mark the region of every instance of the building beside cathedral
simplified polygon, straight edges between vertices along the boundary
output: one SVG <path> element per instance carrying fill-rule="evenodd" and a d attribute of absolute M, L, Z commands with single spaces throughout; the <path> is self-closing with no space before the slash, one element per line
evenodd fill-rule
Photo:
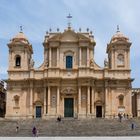
<path fill-rule="evenodd" d="M 0 117 L 4 117 L 5 116 L 6 108 L 6 89 L 4 83 L 4 81 L 0 80 Z"/>
<path fill-rule="evenodd" d="M 87 30 L 87 32 L 75 32 L 70 26 L 62 32 L 51 32 L 47 32 L 43 43 L 44 51 L 44 59 L 41 66 L 37 68 L 34 68 L 34 62 L 32 58 L 33 49 L 27 38 L 21 30 L 8 44 L 9 52 L 9 59 L 8 78 L 7 82 L 8 86 L 7 93 L 6 118 L 45 118 L 43 119 L 55 118 L 60 115 L 63 117 L 84 118 L 94 118 L 99 117 L 112 118 L 119 115 L 117 113 L 124 113 L 131 116 L 132 114 L 131 88 L 132 88 L 131 84 L 132 80 L 130 76 L 131 69 L 130 68 L 130 49 L 131 43 L 127 37 L 122 34 L 119 30 L 113 35 L 110 41 L 107 45 L 106 51 L 109 59 L 104 61 L 104 67 L 102 68 L 94 61 L 94 52 L 96 44 L 93 34 Z"/>

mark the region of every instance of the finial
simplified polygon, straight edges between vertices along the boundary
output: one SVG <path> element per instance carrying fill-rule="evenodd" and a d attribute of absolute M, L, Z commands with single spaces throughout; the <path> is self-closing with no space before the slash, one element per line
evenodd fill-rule
<path fill-rule="evenodd" d="M 46 31 L 46 35 L 48 35 L 48 31 Z"/>
<path fill-rule="evenodd" d="M 90 31 L 90 34 L 92 34 L 92 31 Z"/>
<path fill-rule="evenodd" d="M 119 27 L 119 25 L 117 25 L 117 32 L 120 32 Z"/>
<path fill-rule="evenodd" d="M 57 32 L 59 32 L 59 28 L 57 28 Z"/>
<path fill-rule="evenodd" d="M 89 32 L 89 28 L 87 28 L 87 32 Z"/>
<path fill-rule="evenodd" d="M 79 32 L 81 32 L 81 28 L 79 28 Z"/>
<path fill-rule="evenodd" d="M 50 27 L 49 31 L 51 32 L 52 30 Z"/>
<path fill-rule="evenodd" d="M 68 21 L 68 28 L 72 27 L 71 26 L 71 19 L 72 17 L 70 13 L 69 14 L 67 17 Z"/>
<path fill-rule="evenodd" d="M 20 27 L 20 31 L 22 34 L 23 29 L 21 25 Z"/>

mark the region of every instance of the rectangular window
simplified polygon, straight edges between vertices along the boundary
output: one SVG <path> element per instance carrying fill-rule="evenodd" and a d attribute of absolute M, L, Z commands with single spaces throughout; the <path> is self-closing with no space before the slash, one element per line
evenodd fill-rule
<path fill-rule="evenodd" d="M 66 68 L 71 69 L 73 64 L 72 56 L 66 56 Z"/>

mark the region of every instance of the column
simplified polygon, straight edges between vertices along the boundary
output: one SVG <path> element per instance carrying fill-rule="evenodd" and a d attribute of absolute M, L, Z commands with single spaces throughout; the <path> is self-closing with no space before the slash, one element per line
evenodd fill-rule
<path fill-rule="evenodd" d="M 61 115 L 59 114 L 60 112 L 59 113 L 60 110 L 60 93 L 59 86 L 57 86 L 57 115 Z"/>
<path fill-rule="evenodd" d="M 89 67 L 89 48 L 87 48 L 87 67 Z"/>
<path fill-rule="evenodd" d="M 140 117 L 140 93 L 138 93 L 137 96 L 137 116 Z"/>
<path fill-rule="evenodd" d="M 81 114 L 81 86 L 79 86 L 78 89 L 78 114 Z"/>
<path fill-rule="evenodd" d="M 105 118 L 108 118 L 109 112 L 109 98 L 108 91 L 107 82 L 105 82 Z"/>
<path fill-rule="evenodd" d="M 50 86 L 48 86 L 48 114 L 50 114 Z"/>
<path fill-rule="evenodd" d="M 92 114 L 94 115 L 95 114 L 94 111 L 94 101 L 95 100 L 94 96 L 95 98 L 94 87 L 92 87 Z"/>
<path fill-rule="evenodd" d="M 51 56 L 51 46 L 49 49 L 49 67 L 51 67 L 51 61 L 52 63 Z"/>
<path fill-rule="evenodd" d="M 59 48 L 57 46 L 57 67 L 59 67 L 59 60 L 60 62 L 59 57 Z"/>
<path fill-rule="evenodd" d="M 46 87 L 44 85 L 44 115 L 46 115 Z"/>
<path fill-rule="evenodd" d="M 81 68 L 81 60 L 82 62 L 81 55 L 81 47 L 79 47 L 79 65 Z"/>
<path fill-rule="evenodd" d="M 30 110 L 29 108 L 30 115 L 33 115 L 33 81 L 31 81 L 30 84 Z"/>
<path fill-rule="evenodd" d="M 90 114 L 90 87 L 88 85 L 87 90 L 87 114 Z"/>

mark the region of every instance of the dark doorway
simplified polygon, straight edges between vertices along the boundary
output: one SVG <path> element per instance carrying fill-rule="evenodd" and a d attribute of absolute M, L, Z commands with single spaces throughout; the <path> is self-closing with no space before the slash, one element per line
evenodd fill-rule
<path fill-rule="evenodd" d="M 102 106 L 96 106 L 96 117 L 102 117 Z"/>
<path fill-rule="evenodd" d="M 73 98 L 65 98 L 64 101 L 64 117 L 73 117 L 73 109 L 74 111 L 73 106 Z"/>
<path fill-rule="evenodd" d="M 41 106 L 36 106 L 36 118 L 41 118 Z"/>

